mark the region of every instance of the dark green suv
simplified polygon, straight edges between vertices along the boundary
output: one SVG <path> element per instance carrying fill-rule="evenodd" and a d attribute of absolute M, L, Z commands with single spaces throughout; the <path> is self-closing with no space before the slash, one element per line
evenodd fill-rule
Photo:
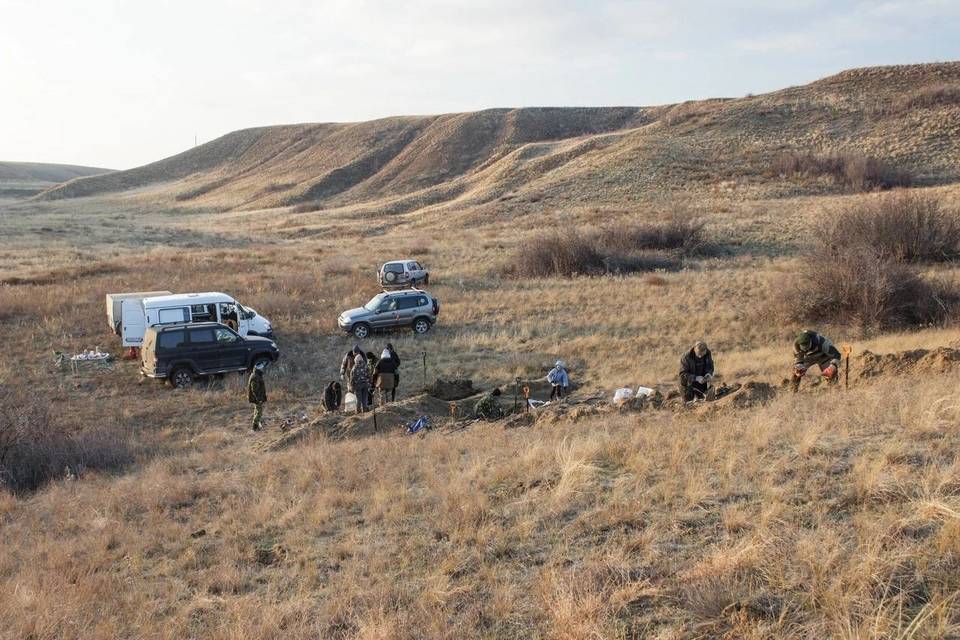
<path fill-rule="evenodd" d="M 268 338 L 253 336 L 242 337 L 227 326 L 213 322 L 200 323 L 159 325 L 147 327 L 142 345 L 140 371 L 142 375 L 152 378 L 167 379 L 174 387 L 183 388 L 190 386 L 196 377 L 228 372 L 249 370 L 260 361 L 271 363 L 279 358 L 280 353 L 276 344 Z"/>

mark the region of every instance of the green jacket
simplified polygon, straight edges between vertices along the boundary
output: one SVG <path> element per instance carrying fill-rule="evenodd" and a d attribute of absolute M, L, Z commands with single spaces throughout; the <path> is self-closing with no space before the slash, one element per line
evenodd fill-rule
<path fill-rule="evenodd" d="M 814 365 L 826 366 L 830 364 L 834 364 L 839 367 L 841 360 L 841 354 L 829 339 L 814 331 L 808 330 L 804 332 L 811 336 L 811 345 L 808 350 L 804 350 L 799 344 L 795 343 L 794 348 L 795 364 L 807 368 Z"/>
<path fill-rule="evenodd" d="M 248 380 L 247 391 L 248 389 L 248 400 L 250 403 L 257 404 L 265 403 L 267 400 L 266 388 L 262 372 L 255 369 L 251 374 Z"/>
<path fill-rule="evenodd" d="M 497 401 L 496 397 L 491 393 L 487 393 L 476 403 L 474 412 L 477 418 L 488 420 L 497 420 L 503 416 L 502 410 Z"/>

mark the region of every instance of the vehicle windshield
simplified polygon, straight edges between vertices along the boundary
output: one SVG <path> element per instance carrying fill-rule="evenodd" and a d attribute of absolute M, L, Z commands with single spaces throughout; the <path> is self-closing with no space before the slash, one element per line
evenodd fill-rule
<path fill-rule="evenodd" d="M 382 293 L 373 297 L 364 307 L 367 310 L 372 312 L 377 310 L 382 302 L 386 296 Z"/>

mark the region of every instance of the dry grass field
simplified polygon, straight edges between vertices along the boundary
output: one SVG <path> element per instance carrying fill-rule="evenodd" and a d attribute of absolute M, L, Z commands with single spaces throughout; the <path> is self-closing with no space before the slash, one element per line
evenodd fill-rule
<path fill-rule="evenodd" d="M 539 180 L 566 180 L 549 173 L 519 187 L 524 203 L 456 201 L 394 210 L 389 196 L 339 198 L 313 210 L 288 206 L 267 209 L 175 199 L 182 189 L 145 185 L 92 197 L 0 203 L 0 326 L 7 356 L 0 360 L 0 424 L 21 418 L 79 444 L 78 462 L 33 491 L 0 490 L 0 638 L 768 638 L 960 638 L 960 353 L 960 331 L 950 318 L 926 327 L 864 328 L 836 315 L 816 324 L 836 342 L 854 347 L 849 390 L 806 385 L 794 396 L 779 386 L 790 371 L 792 338 L 805 323 L 783 314 L 783 290 L 804 265 L 817 230 L 854 203 L 873 202 L 885 194 L 848 192 L 822 176 L 766 176 L 758 170 L 730 190 L 696 181 L 674 192 L 528 201 Z M 76 374 L 54 365 L 54 350 L 120 349 L 103 316 L 104 293 L 157 289 L 228 292 L 272 320 L 283 357 L 268 373 L 267 430 L 251 434 L 242 377 L 231 375 L 181 391 L 138 378 L 136 362 L 121 360 L 104 371 Z M 335 327 L 336 316 L 377 293 L 374 270 L 381 260 L 410 254 L 432 267 L 430 291 L 441 301 L 440 323 L 422 338 L 405 331 L 372 336 L 363 346 L 376 351 L 393 341 L 404 361 L 397 407 L 382 410 L 376 433 L 368 420 L 322 414 L 319 396 L 353 341 Z M 665 271 L 533 278 L 507 276 L 517 252 L 554 230 L 587 232 L 655 223 L 679 212 L 701 222 L 711 251 L 680 258 L 680 268 Z M 448 403 L 423 396 L 424 379 L 467 377 L 480 389 L 543 377 L 557 357 L 565 359 L 578 386 L 570 404 L 544 408 L 531 419 L 483 423 L 447 418 Z M 682 352 L 700 337 L 710 343 L 722 381 L 770 384 L 769 392 L 696 406 L 619 410 L 587 399 L 623 386 L 673 386 Z M 933 141 L 922 155 L 911 145 L 909 169 L 934 168 L 911 190 L 956 213 L 960 192 L 939 151 L 954 144 Z M 719 124 L 701 114 L 736 105 L 711 102 L 670 108 L 658 127 L 682 127 L 691 138 Z M 922 277 L 950 284 L 960 280 L 956 261 L 918 263 Z M 405 435 L 398 418 L 427 407 L 435 426 L 426 434 Z M 955 106 L 923 95 L 950 128 Z M 944 347 L 946 351 L 881 360 L 868 356 Z M 280 422 L 292 416 L 297 426 L 283 434 Z"/>

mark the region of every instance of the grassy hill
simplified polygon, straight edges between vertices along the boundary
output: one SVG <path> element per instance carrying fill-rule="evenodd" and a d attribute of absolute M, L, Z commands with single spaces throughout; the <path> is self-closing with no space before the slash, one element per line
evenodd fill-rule
<path fill-rule="evenodd" d="M 12 162 L 0 161 L 0 199 L 23 198 L 32 196 L 60 183 L 77 178 L 107 173 L 112 170 L 92 167 L 44 163 Z"/>
<path fill-rule="evenodd" d="M 44 200 L 146 189 L 170 201 L 223 208 L 255 209 L 291 205 L 326 209 L 358 204 L 391 214 L 441 204 L 525 209 L 527 201 L 548 198 L 555 203 L 624 204 L 684 191 L 710 189 L 721 185 L 768 193 L 778 190 L 763 179 L 776 155 L 788 149 L 863 153 L 910 172 L 921 182 L 951 182 L 960 178 L 960 142 L 957 98 L 922 103 L 925 94 L 960 83 L 960 62 L 852 70 L 806 85 L 757 96 L 652 107 L 493 109 L 474 113 L 388 118 L 371 122 L 277 126 L 238 131 L 175 156 L 139 168 L 98 177 L 77 179 L 44 192 Z M 917 96 L 917 106 L 905 107 L 911 96 Z"/>

